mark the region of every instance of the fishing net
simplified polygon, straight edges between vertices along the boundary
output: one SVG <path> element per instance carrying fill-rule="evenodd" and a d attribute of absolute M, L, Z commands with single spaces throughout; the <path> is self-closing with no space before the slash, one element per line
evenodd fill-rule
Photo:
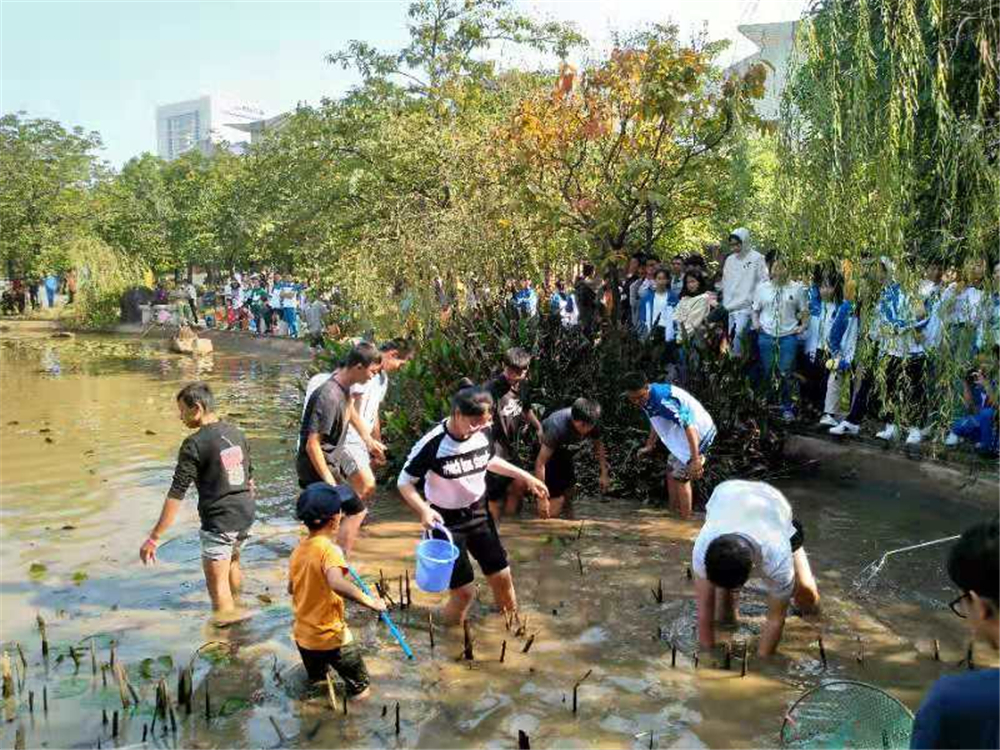
<path fill-rule="evenodd" d="M 881 689 L 857 681 L 833 681 L 809 690 L 796 701 L 787 712 L 781 730 L 781 746 L 789 748 L 909 748 L 913 715 L 899 700 Z"/>

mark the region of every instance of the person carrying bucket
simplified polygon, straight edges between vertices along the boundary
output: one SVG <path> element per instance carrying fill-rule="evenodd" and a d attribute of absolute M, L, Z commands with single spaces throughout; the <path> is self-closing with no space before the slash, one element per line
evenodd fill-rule
<path fill-rule="evenodd" d="M 439 538 L 451 537 L 456 553 L 447 582 L 451 594 L 443 613 L 446 622 L 460 624 L 464 621 L 474 595 L 474 574 L 469 555 L 476 559 L 493 592 L 496 603 L 501 609 L 516 610 L 516 598 L 506 552 L 485 502 L 486 470 L 523 481 L 530 491 L 545 500 L 549 496 L 544 482 L 495 455 L 491 426 L 493 400 L 489 392 L 464 380 L 460 389 L 451 399 L 451 416 L 437 425 L 414 445 L 398 478 L 398 488 L 405 502 L 419 516 L 422 526 Z M 415 486 L 424 481 L 424 500 Z M 446 569 L 437 571 L 434 577 L 443 578 L 447 573 Z M 448 563 L 448 559 L 429 561 Z"/>

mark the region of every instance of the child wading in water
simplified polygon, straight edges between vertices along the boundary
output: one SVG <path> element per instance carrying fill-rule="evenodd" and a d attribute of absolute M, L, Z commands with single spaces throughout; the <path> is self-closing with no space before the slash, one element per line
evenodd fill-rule
<path fill-rule="evenodd" d="M 193 481 L 197 488 L 203 568 L 213 610 L 219 623 L 234 619 L 235 605 L 233 595 L 241 588 L 240 549 L 249 536 L 255 513 L 250 455 L 245 436 L 239 428 L 220 420 L 216 414 L 213 394 L 205 382 L 195 382 L 178 392 L 177 401 L 181 421 L 196 432 L 185 439 L 180 448 L 172 484 L 164 503 L 159 520 L 140 549 L 140 558 L 144 564 L 155 563 L 160 536 L 173 524 L 187 490 Z"/>
<path fill-rule="evenodd" d="M 475 594 L 474 577 L 470 556 L 476 559 L 500 609 L 516 612 L 517 604 L 508 559 L 494 520 L 486 507 L 487 469 L 503 477 L 520 479 L 528 489 L 543 501 L 548 500 L 548 492 L 543 482 L 496 455 L 491 425 L 494 402 L 489 392 L 464 381 L 460 390 L 452 397 L 450 417 L 437 425 L 414 445 L 398 478 L 397 486 L 404 501 L 419 516 L 422 526 L 440 538 L 445 536 L 436 526 L 446 526 L 459 550 L 450 581 L 450 597 L 444 609 L 444 619 L 450 623 L 463 623 Z M 424 498 L 416 486 L 422 482 Z"/>
<path fill-rule="evenodd" d="M 354 586 L 347 578 L 348 567 L 342 551 L 333 541 L 337 537 L 342 517 L 342 505 L 358 499 L 352 489 L 343 485 L 333 486 L 320 481 L 307 487 L 300 495 L 297 502 L 297 516 L 308 529 L 308 537 L 300 542 L 290 557 L 288 590 L 293 599 L 294 619 L 293 634 L 310 681 L 325 680 L 329 668 L 334 669 L 345 682 L 348 697 L 355 699 L 367 698 L 370 693 L 368 672 L 361 654 L 346 623 L 344 597 L 379 613 L 387 608 L 379 597 L 370 597 Z"/>
<path fill-rule="evenodd" d="M 641 373 L 628 373 L 624 379 L 627 398 L 634 405 L 640 407 L 650 420 L 650 432 L 646 443 L 637 453 L 637 458 L 653 452 L 658 437 L 669 452 L 667 482 L 669 508 L 683 519 L 691 518 L 693 498 L 691 481 L 701 479 L 704 473 L 705 455 L 715 438 L 716 430 L 713 419 L 699 401 L 679 387 L 665 383 L 650 384 Z"/>

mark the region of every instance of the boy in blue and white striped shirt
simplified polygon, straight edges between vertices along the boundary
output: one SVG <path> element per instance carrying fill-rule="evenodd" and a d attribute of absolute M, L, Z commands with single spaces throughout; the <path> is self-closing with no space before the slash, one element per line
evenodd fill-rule
<path fill-rule="evenodd" d="M 644 375 L 637 373 L 625 375 L 625 389 L 628 400 L 643 410 L 650 420 L 650 432 L 645 446 L 638 451 L 637 456 L 649 454 L 655 447 L 658 438 L 668 450 L 670 471 L 667 476 L 667 486 L 670 509 L 676 511 L 683 520 L 691 517 L 693 496 L 691 481 L 699 479 L 704 475 L 705 455 L 715 438 L 716 430 L 713 419 L 701 403 L 691 394 L 676 386 L 666 383 L 649 384 Z"/>

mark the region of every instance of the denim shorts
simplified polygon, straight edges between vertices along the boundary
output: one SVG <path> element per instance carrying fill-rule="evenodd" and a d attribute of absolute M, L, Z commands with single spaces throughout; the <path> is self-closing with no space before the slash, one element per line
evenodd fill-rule
<path fill-rule="evenodd" d="M 250 535 L 250 528 L 241 531 L 221 532 L 201 530 L 200 535 L 203 559 L 216 561 L 238 559 L 240 550 Z"/>

